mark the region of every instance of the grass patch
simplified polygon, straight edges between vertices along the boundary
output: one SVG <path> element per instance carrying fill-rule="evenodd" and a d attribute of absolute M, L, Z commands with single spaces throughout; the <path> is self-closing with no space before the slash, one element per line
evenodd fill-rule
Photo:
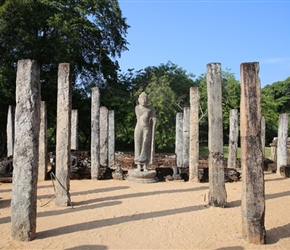
<path fill-rule="evenodd" d="M 202 157 L 203 155 L 207 155 L 209 154 L 208 145 L 207 143 L 200 143 L 199 148 L 199 153 Z M 227 145 L 223 147 L 223 149 L 224 157 L 227 158 L 228 156 L 228 147 Z M 268 158 L 270 157 L 270 147 L 265 147 L 265 157 Z M 241 158 L 241 149 L 239 148 L 238 147 L 237 158 Z"/>

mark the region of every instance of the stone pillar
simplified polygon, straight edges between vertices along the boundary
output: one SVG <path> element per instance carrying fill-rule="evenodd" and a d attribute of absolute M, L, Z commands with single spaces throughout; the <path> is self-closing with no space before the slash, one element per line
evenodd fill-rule
<path fill-rule="evenodd" d="M 47 157 L 47 117 L 46 104 L 43 100 L 41 103 L 40 116 L 40 123 L 39 142 L 39 162 L 38 179 L 43 181 L 46 179 L 47 169 L 47 162 L 48 164 Z"/>
<path fill-rule="evenodd" d="M 279 117 L 278 133 L 277 152 L 277 174 L 280 175 L 280 167 L 284 165 L 287 165 L 288 155 L 287 147 L 288 133 L 288 119 L 289 115 L 285 113 L 286 114 L 280 114 Z"/>
<path fill-rule="evenodd" d="M 67 63 L 60 63 L 58 69 L 58 85 L 57 108 L 57 123 L 56 146 L 56 177 L 59 181 L 56 181 L 56 197 L 55 202 L 56 206 L 62 206 L 60 207 L 68 206 L 70 201 L 69 199 L 70 179 L 70 167 L 71 133 L 71 113 L 72 91 L 71 83 L 70 78 L 70 65 Z"/>
<path fill-rule="evenodd" d="M 100 170 L 100 121 L 99 123 L 100 115 L 100 92 L 98 87 L 94 87 L 93 89 L 92 87 L 91 108 L 91 179 L 97 179 L 99 178 Z"/>
<path fill-rule="evenodd" d="M 208 122 L 209 132 L 208 136 L 209 156 L 208 163 L 209 161 L 209 205 L 219 207 L 226 207 L 227 196 L 225 186 L 224 174 L 223 157 L 223 128 L 222 105 L 222 90 L 221 67 L 221 63 L 211 63 L 207 65 L 207 72 L 206 77 L 207 81 L 208 111 Z"/>
<path fill-rule="evenodd" d="M 270 143 L 270 147 L 271 153 L 270 159 L 275 162 L 277 162 L 277 151 L 278 137 L 274 137 L 272 143 Z"/>
<path fill-rule="evenodd" d="M 287 165 L 290 164 L 290 137 L 288 137 L 287 142 Z"/>
<path fill-rule="evenodd" d="M 259 62 L 254 62 L 252 63 L 242 63 L 240 67 L 241 75 L 241 93 L 240 116 L 241 126 L 240 124 L 241 148 L 242 188 L 242 230 L 243 238 L 250 243 L 257 244 L 264 244 L 266 239 L 266 233 L 264 224 L 265 212 L 265 195 L 264 184 L 263 161 L 263 156 L 261 144 L 261 131 L 260 80 L 258 75 L 259 69 Z"/>
<path fill-rule="evenodd" d="M 15 122 L 15 110 L 14 106 L 10 105 L 9 106 L 8 110 L 7 123 L 7 157 L 12 156 L 13 156 L 14 144 Z"/>
<path fill-rule="evenodd" d="M 107 167 L 108 165 L 108 116 L 109 113 L 107 108 L 103 106 L 101 107 L 100 108 L 100 165 L 104 167 Z"/>
<path fill-rule="evenodd" d="M 263 158 L 265 158 L 265 149 L 266 133 L 266 125 L 265 118 L 266 117 L 262 116 L 261 121 L 261 142 L 262 148 Z"/>
<path fill-rule="evenodd" d="M 228 165 L 227 163 L 228 168 L 236 168 L 238 142 L 239 131 L 238 116 L 238 110 L 236 109 L 231 109 L 230 112 L 230 118 L 229 137 L 228 157 Z"/>
<path fill-rule="evenodd" d="M 190 137 L 189 158 L 190 156 L 189 165 L 189 181 L 198 182 L 199 182 L 198 174 L 199 154 L 199 99 L 200 99 L 199 95 L 199 91 L 198 87 L 191 87 L 190 90 Z"/>
<path fill-rule="evenodd" d="M 176 115 L 176 133 L 175 146 L 176 162 L 178 167 L 182 167 L 183 165 L 183 114 L 182 112 L 178 112 Z"/>
<path fill-rule="evenodd" d="M 183 163 L 182 167 L 187 168 L 185 167 L 189 167 L 189 155 L 190 137 L 190 107 L 184 107 L 183 112 Z"/>
<path fill-rule="evenodd" d="M 113 167 L 115 164 L 115 127 L 114 114 L 114 110 L 110 110 L 109 113 L 108 122 L 109 120 L 108 130 L 109 128 L 108 135 L 108 153 L 109 163 L 109 167 Z"/>
<path fill-rule="evenodd" d="M 11 208 L 11 227 L 12 239 L 22 241 L 30 241 L 34 239 L 36 234 L 36 215 L 37 193 L 38 164 L 39 150 L 39 138 L 40 116 L 40 69 L 36 61 L 27 59 L 18 61 L 17 67 L 16 88 L 15 133 L 15 137 L 13 167 L 13 182 Z"/>
<path fill-rule="evenodd" d="M 78 150 L 78 110 L 74 109 L 70 111 L 72 112 L 71 115 L 71 149 L 74 150 Z"/>

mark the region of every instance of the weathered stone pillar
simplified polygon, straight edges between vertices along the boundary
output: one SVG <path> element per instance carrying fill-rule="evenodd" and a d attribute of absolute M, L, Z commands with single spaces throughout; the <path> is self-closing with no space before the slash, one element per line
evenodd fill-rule
<path fill-rule="evenodd" d="M 260 80 L 258 75 L 259 69 L 259 62 L 254 62 L 252 63 L 242 63 L 240 67 L 241 75 L 241 100 L 240 111 L 241 129 L 240 133 L 241 137 L 241 152 L 242 184 L 242 230 L 243 238 L 250 243 L 259 244 L 264 244 L 266 239 L 266 233 L 264 224 L 265 212 L 265 197 L 264 184 L 263 161 L 263 157 L 261 143 L 261 122 L 260 89 Z"/>
<path fill-rule="evenodd" d="M 184 107 L 183 112 L 183 163 L 182 167 L 187 168 L 185 167 L 189 167 L 189 154 L 190 136 L 190 107 Z"/>
<path fill-rule="evenodd" d="M 290 137 L 288 137 L 287 142 L 287 164 L 290 164 Z"/>
<path fill-rule="evenodd" d="M 275 162 L 277 162 L 277 151 L 278 137 L 274 137 L 272 143 L 270 143 L 270 147 L 271 153 L 270 159 Z"/>
<path fill-rule="evenodd" d="M 71 113 L 72 91 L 71 83 L 70 78 L 70 65 L 67 63 L 60 63 L 58 69 L 58 85 L 57 108 L 57 123 L 56 146 L 56 177 L 59 181 L 56 181 L 56 197 L 55 202 L 56 206 L 68 206 L 70 201 L 69 197 L 70 181 L 70 167 L 71 133 Z"/>
<path fill-rule="evenodd" d="M 227 197 L 225 186 L 224 174 L 223 157 L 223 128 L 222 105 L 222 90 L 221 67 L 221 63 L 211 63 L 207 65 L 207 72 L 206 76 L 207 80 L 208 111 L 208 119 L 209 133 L 208 137 L 209 153 L 209 160 L 208 158 L 209 166 L 209 205 L 219 207 L 226 207 Z"/>
<path fill-rule="evenodd" d="M 108 113 L 109 113 L 107 108 L 103 106 L 101 107 L 100 108 L 100 165 L 104 167 L 107 167 L 108 165 L 108 116 L 109 118 Z"/>
<path fill-rule="evenodd" d="M 190 140 L 189 155 L 190 159 L 189 164 L 189 180 L 195 182 L 199 182 L 198 174 L 199 154 L 199 99 L 200 99 L 199 95 L 199 91 L 198 87 L 191 87 L 190 90 Z"/>
<path fill-rule="evenodd" d="M 280 114 L 279 117 L 278 133 L 277 152 L 277 174 L 280 175 L 280 170 L 281 166 L 286 165 L 287 165 L 288 155 L 287 145 L 288 135 L 288 121 L 289 115 L 285 113 L 286 114 Z"/>
<path fill-rule="evenodd" d="M 231 109 L 230 112 L 230 118 L 229 137 L 228 158 L 228 165 L 227 163 L 228 168 L 236 168 L 237 155 L 238 141 L 239 130 L 238 123 L 238 110 L 236 109 Z"/>
<path fill-rule="evenodd" d="M 78 110 L 74 109 L 70 111 L 72 112 L 71 115 L 71 149 L 74 150 L 78 150 Z"/>
<path fill-rule="evenodd" d="M 97 179 L 99 178 L 100 170 L 100 120 L 99 122 L 100 116 L 100 92 L 98 87 L 94 87 L 93 89 L 92 87 L 91 108 L 91 179 Z"/>
<path fill-rule="evenodd" d="M 27 59 L 18 61 L 17 67 L 16 88 L 16 101 L 15 124 L 15 137 L 13 167 L 13 183 L 11 207 L 11 231 L 13 240 L 26 241 L 30 241 L 34 239 L 36 234 L 36 214 L 37 192 L 38 163 L 39 151 L 39 138 L 40 116 L 40 69 L 36 61 Z"/>
<path fill-rule="evenodd" d="M 266 117 L 262 116 L 261 121 L 261 143 L 262 147 L 263 159 L 265 156 L 265 149 L 266 133 L 266 125 L 265 118 Z"/>
<path fill-rule="evenodd" d="M 14 146 L 14 142 L 15 124 L 15 110 L 14 106 L 10 105 L 9 104 L 7 119 L 7 157 L 12 156 L 13 154 Z"/>
<path fill-rule="evenodd" d="M 108 130 L 109 128 L 108 135 L 108 153 L 109 163 L 109 167 L 113 167 L 115 163 L 115 127 L 114 114 L 114 110 L 110 110 L 109 113 L 108 122 L 109 120 Z"/>
<path fill-rule="evenodd" d="M 175 146 L 176 162 L 178 167 L 182 167 L 183 165 L 183 114 L 182 112 L 178 112 L 176 115 L 176 131 Z"/>
<path fill-rule="evenodd" d="M 43 182 L 46 178 L 47 170 L 47 162 L 48 164 L 47 157 L 47 117 L 46 104 L 43 100 L 41 103 L 40 116 L 40 123 L 39 142 L 39 163 L 38 176 L 38 180 L 42 180 Z"/>

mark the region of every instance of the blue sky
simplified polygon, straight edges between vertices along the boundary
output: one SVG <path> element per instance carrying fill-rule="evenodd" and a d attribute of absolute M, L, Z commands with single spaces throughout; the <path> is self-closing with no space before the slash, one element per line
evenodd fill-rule
<path fill-rule="evenodd" d="M 131 26 L 128 30 L 127 40 L 130 44 L 128 46 L 129 51 L 123 52 L 119 62 L 122 71 L 126 72 L 129 67 L 138 70 L 150 66 L 158 66 L 169 61 L 198 76 L 206 72 L 206 63 L 220 62 L 223 70 L 229 69 L 235 76 L 240 81 L 240 64 L 244 62 L 259 62 L 260 66 L 259 74 L 262 87 L 277 81 L 282 81 L 290 76 L 290 0 L 280 1 L 257 1 L 251 0 L 239 1 L 235 0 L 229 1 L 200 1 L 190 0 L 186 1 L 138 0 L 118 0 L 123 16 L 127 18 L 127 23 Z"/>

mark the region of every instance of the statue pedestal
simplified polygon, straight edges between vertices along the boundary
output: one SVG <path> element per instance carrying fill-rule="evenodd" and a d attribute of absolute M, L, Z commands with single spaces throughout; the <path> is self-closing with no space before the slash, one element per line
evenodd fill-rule
<path fill-rule="evenodd" d="M 129 181 L 141 183 L 154 183 L 158 181 L 158 180 L 156 177 L 156 171 L 154 170 L 144 171 L 140 171 L 136 169 L 129 169 L 128 171 L 128 175 L 127 180 Z"/>

